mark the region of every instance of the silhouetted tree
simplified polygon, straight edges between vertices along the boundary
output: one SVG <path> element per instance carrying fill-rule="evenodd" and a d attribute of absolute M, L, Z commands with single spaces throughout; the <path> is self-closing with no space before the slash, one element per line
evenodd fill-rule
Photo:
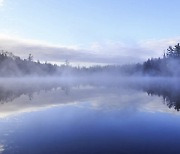
<path fill-rule="evenodd" d="M 28 61 L 33 61 L 33 57 L 32 54 L 29 54 L 28 59 Z"/>

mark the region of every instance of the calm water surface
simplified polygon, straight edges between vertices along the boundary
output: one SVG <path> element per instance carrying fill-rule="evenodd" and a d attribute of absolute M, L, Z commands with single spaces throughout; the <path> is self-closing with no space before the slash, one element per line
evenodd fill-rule
<path fill-rule="evenodd" d="M 29 83 L 14 82 L 6 84 L 1 82 L 0 89 L 0 153 L 5 154 L 62 154 L 151 154 L 166 154 L 179 154 L 180 148 L 180 118 L 179 109 L 180 99 L 179 86 L 172 86 L 161 84 L 146 84 L 134 86 L 124 86 L 120 84 L 83 84 L 75 83 L 77 84 L 47 83 L 49 84 L 35 82 Z"/>

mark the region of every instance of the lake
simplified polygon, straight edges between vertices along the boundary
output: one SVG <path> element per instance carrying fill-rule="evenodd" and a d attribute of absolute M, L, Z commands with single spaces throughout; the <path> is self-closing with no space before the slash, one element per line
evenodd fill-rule
<path fill-rule="evenodd" d="M 180 148 L 180 113 L 178 112 L 180 108 L 180 88 L 178 79 L 168 80 L 170 79 L 158 79 L 154 80 L 148 79 L 114 80 L 110 81 L 104 80 L 94 80 L 90 81 L 80 80 L 73 81 L 72 79 L 67 80 L 45 79 L 10 79 L 0 80 L 0 153 L 5 154 L 96 154 L 165 154 L 179 154 Z"/>

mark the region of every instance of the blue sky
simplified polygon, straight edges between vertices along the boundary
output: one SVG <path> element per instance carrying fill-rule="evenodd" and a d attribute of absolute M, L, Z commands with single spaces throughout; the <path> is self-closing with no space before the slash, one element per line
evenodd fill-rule
<path fill-rule="evenodd" d="M 22 47 L 17 47 L 22 49 L 17 53 L 15 46 L 13 49 L 12 44 L 21 42 L 28 46 L 32 45 L 33 50 L 33 54 L 39 58 L 51 61 L 59 61 L 52 54 L 58 53 L 60 58 L 63 55 L 61 60 L 65 59 L 69 59 L 73 61 L 86 62 L 112 63 L 114 57 L 120 56 L 117 58 L 126 57 L 128 63 L 128 56 L 134 54 L 132 50 L 136 50 L 136 54 L 139 48 L 140 54 L 135 57 L 129 57 L 135 59 L 135 61 L 141 61 L 150 56 L 157 56 L 172 43 L 178 42 L 180 33 L 179 28 L 180 23 L 179 16 L 179 12 L 180 0 L 174 0 L 171 1 L 167 0 L 102 0 L 37 0 L 0 0 L 0 35 L 2 35 L 0 41 L 0 47 L 11 50 L 18 54 L 23 53 Z M 40 53 L 36 54 L 34 46 L 46 47 L 47 43 L 51 48 L 55 47 L 60 49 L 53 52 L 54 53 L 49 52 L 50 58 L 49 59 L 44 56 L 40 56 Z M 85 56 L 95 55 L 97 59 L 96 61 L 90 60 L 83 60 L 82 56 L 85 52 Z M 76 58 L 81 53 L 81 58 L 72 59 L 74 53 Z M 4 41 L 11 41 L 8 45 L 4 46 Z M 64 51 L 61 55 L 61 49 L 68 49 L 68 51 Z M 108 53 L 110 56 L 111 60 L 108 60 Z M 114 62 L 118 64 L 118 58 Z M 41 50 L 36 48 L 40 52 L 45 53 Z M 160 48 L 155 48 L 159 45 L 160 43 Z M 146 47 L 147 44 L 152 46 Z M 72 56 L 67 57 L 70 53 Z M 128 54 L 122 53 L 126 51 Z M 150 55 L 150 51 L 152 51 L 152 55 Z M 11 42 L 13 38 L 14 43 Z M 107 57 L 100 57 L 105 55 Z M 25 53 L 26 48 L 24 50 Z"/>

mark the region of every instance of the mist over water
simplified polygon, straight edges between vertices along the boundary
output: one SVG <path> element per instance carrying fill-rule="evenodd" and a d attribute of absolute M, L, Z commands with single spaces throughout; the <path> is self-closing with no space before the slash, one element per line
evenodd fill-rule
<path fill-rule="evenodd" d="M 178 138 L 180 137 L 177 133 L 180 124 L 179 115 L 180 103 L 179 82 L 179 78 L 157 77 L 118 77 L 97 75 L 82 77 L 38 77 L 10 78 L 0 78 L 0 143 L 1 153 L 9 154 L 13 152 L 18 154 L 25 153 L 108 153 L 160 153 L 164 152 L 171 153 L 177 153 L 179 146 L 174 149 L 170 148 L 175 141 L 178 146 Z M 173 137 L 163 135 L 171 133 Z M 157 149 L 152 148 L 158 144 Z M 159 130 L 164 130 L 163 133 Z"/>
<path fill-rule="evenodd" d="M 41 106 L 50 106 L 75 102 L 81 102 L 80 100 L 84 99 L 84 101 L 94 98 L 98 97 L 102 99 L 102 105 L 104 100 L 110 100 L 109 106 L 112 106 L 112 101 L 116 101 L 116 105 L 121 104 L 122 101 L 128 102 L 132 95 L 141 94 L 148 98 L 155 97 L 161 99 L 161 102 L 165 104 L 170 108 L 174 108 L 175 110 L 179 111 L 179 106 L 180 100 L 179 96 L 180 88 L 179 83 L 180 83 L 178 78 L 148 77 L 117 77 L 117 78 L 110 76 L 102 77 L 104 76 L 92 76 L 94 77 L 78 78 L 69 77 L 64 78 L 50 77 L 42 78 L 44 77 L 24 78 L 0 78 L 0 101 L 1 105 L 5 106 L 8 104 L 7 106 L 13 106 L 11 109 L 14 113 L 16 110 L 20 111 L 22 106 L 24 111 L 26 107 Z M 129 96 L 124 99 L 119 98 L 122 94 Z M 109 98 L 109 94 L 110 95 L 118 98 Z M 6 110 L 2 109 L 2 113 Z M 23 104 L 20 105 L 21 101 Z M 18 105 L 17 108 L 14 106 Z M 14 102 L 18 102 L 17 104 Z"/>
<path fill-rule="evenodd" d="M 107 1 L 101 0 L 58 0 L 30 1 L 20 0 L 0 0 L 0 154 L 180 154 L 180 148 L 180 48 L 180 35 L 178 30 L 180 25 L 179 14 L 180 1 L 165 1 L 161 0 L 155 1 L 111 0 Z"/>

